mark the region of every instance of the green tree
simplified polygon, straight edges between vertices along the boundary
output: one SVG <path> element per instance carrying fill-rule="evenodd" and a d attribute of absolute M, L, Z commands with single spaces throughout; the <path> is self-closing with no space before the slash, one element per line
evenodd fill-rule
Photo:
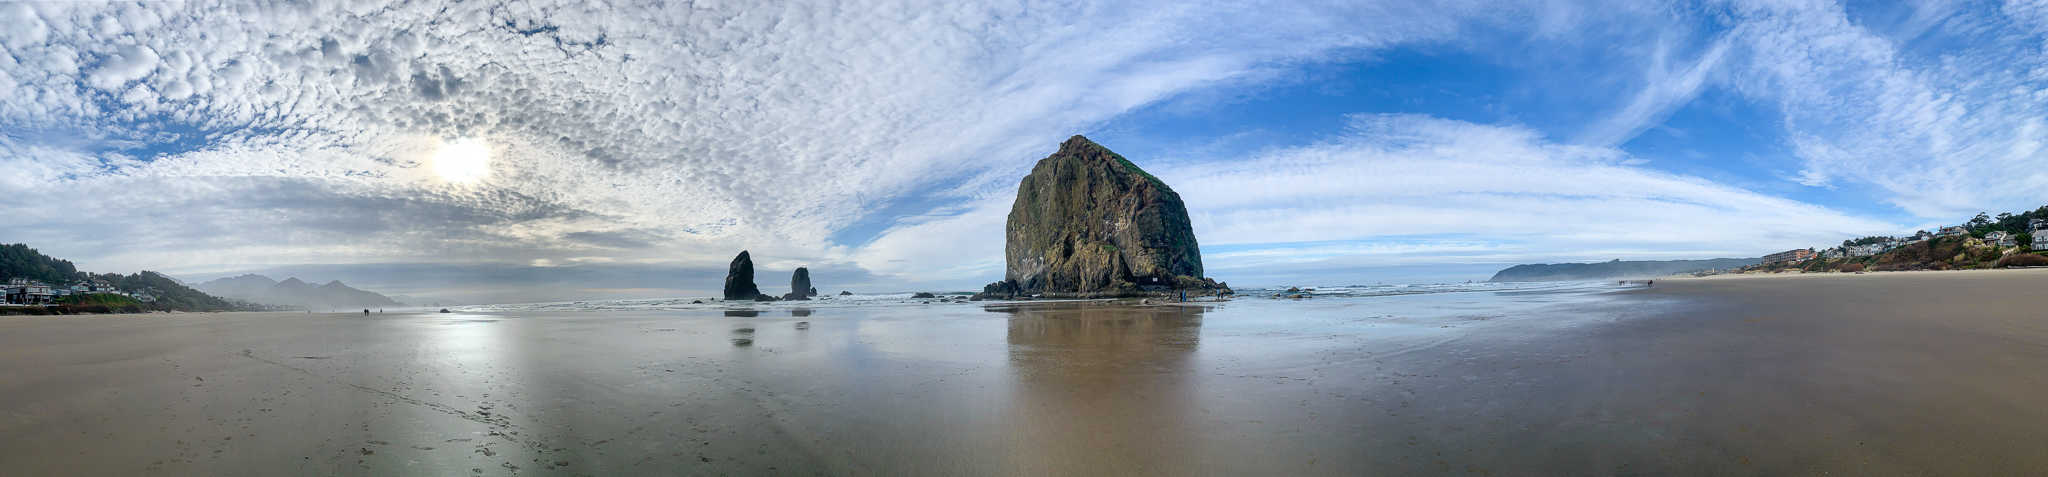
<path fill-rule="evenodd" d="M 26 278 L 54 285 L 65 284 L 79 279 L 81 275 L 71 262 L 46 256 L 24 244 L 0 244 L 0 279 L 15 278 Z"/>

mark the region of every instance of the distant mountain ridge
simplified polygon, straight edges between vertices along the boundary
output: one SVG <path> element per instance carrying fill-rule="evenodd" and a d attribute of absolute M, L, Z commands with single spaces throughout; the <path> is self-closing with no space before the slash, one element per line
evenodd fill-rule
<path fill-rule="evenodd" d="M 218 279 L 199 284 L 197 288 L 217 295 L 270 305 L 300 307 L 311 309 L 324 309 L 399 306 L 403 304 L 377 293 L 352 288 L 337 280 L 316 286 L 294 277 L 289 277 L 283 281 L 277 281 L 263 275 L 247 274 L 238 276 Z"/>
<path fill-rule="evenodd" d="M 1520 264 L 1501 270 L 1487 281 L 1494 282 L 1570 281 L 1646 278 L 1720 269 L 1732 269 L 1758 264 L 1762 258 L 1718 258 L 1701 260 L 1635 261 L 1614 260 L 1610 262 L 1542 264 Z"/>

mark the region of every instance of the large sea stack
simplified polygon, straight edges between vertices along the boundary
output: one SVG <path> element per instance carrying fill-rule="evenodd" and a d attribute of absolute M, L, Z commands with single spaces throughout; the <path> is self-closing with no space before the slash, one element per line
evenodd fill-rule
<path fill-rule="evenodd" d="M 1125 158 L 1077 134 L 1063 143 L 1057 152 L 1039 162 L 1021 182 L 1007 222 L 1005 281 L 989 284 L 977 298 L 1012 298 L 1034 296 L 1083 298 L 1174 295 L 1183 290 L 1192 295 L 1227 293 L 1227 287 L 1204 277 L 1201 256 L 1183 201 L 1172 189 Z"/>
<path fill-rule="evenodd" d="M 791 281 L 791 292 L 783 296 L 783 300 L 807 300 L 817 295 L 817 291 L 811 284 L 809 272 L 806 267 L 797 267 L 793 273 Z"/>
<path fill-rule="evenodd" d="M 723 289 L 723 295 L 726 300 L 757 300 L 763 296 L 755 283 L 753 265 L 748 251 L 742 251 L 730 263 Z"/>

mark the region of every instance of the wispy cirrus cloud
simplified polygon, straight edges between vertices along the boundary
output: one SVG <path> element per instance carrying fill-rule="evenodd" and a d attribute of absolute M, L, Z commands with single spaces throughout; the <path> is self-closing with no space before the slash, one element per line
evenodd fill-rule
<path fill-rule="evenodd" d="M 2045 133 L 2041 119 L 2048 114 L 2048 63 L 2044 63 L 2042 26 L 2030 18 L 2039 5 L 2029 2 L 2007 2 L 2001 9 L 1930 2 L 1916 7 L 1904 35 L 1896 38 L 1853 21 L 1847 8 L 1828 2 L 1729 2 L 1728 10 L 1735 23 L 1727 35 L 1735 42 L 1736 72 L 1726 75 L 1729 88 L 1778 108 L 1796 165 L 1793 179 L 1813 187 L 1845 182 L 1873 185 L 1888 194 L 1879 198 L 1916 216 L 1950 220 L 1983 210 L 2023 210 L 2040 206 L 2048 179 L 2048 157 L 2039 146 Z"/>

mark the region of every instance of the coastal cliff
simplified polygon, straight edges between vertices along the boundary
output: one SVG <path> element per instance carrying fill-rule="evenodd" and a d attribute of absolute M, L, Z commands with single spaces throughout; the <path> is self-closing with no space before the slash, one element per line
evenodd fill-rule
<path fill-rule="evenodd" d="M 1021 182 L 1007 222 L 1005 280 L 987 285 L 978 298 L 1053 297 L 1112 297 L 1173 294 L 1183 290 L 1197 295 L 1227 292 L 1227 287 L 1204 277 L 1199 248 L 1181 197 L 1166 184 L 1123 157 L 1077 134 L 1063 143 L 1057 152 L 1039 161 Z"/>

